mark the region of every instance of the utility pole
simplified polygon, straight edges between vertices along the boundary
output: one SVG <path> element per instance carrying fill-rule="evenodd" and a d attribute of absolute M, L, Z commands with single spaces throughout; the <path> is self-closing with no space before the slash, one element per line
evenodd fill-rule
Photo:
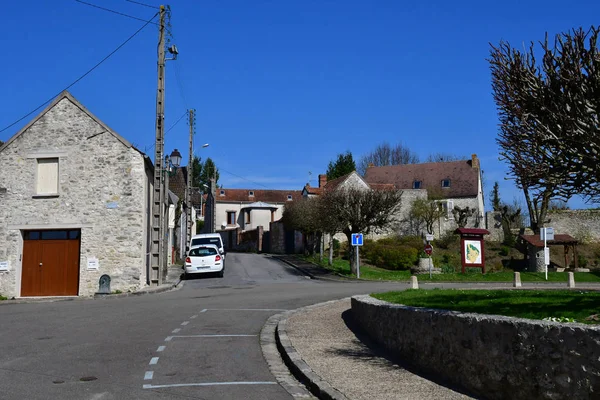
<path fill-rule="evenodd" d="M 192 236 L 192 194 L 193 164 L 193 138 L 195 127 L 195 110 L 190 108 L 189 113 L 189 158 L 187 172 L 187 189 L 186 193 L 187 215 L 187 237 L 186 244 L 189 243 Z"/>
<path fill-rule="evenodd" d="M 166 11 L 165 6 L 161 5 L 159 13 L 159 32 L 158 55 L 157 68 L 158 66 L 158 81 L 156 102 L 155 139 L 155 148 L 152 211 L 151 256 L 150 285 L 161 285 L 163 281 L 165 265 L 164 252 L 165 231 L 164 230 L 164 208 L 165 191 L 163 186 L 164 134 L 164 96 L 165 40 L 165 21 Z"/>

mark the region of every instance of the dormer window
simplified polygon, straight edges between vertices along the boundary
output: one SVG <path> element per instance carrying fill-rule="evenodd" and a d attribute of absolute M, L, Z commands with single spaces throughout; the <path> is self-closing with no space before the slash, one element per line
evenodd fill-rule
<path fill-rule="evenodd" d="M 254 191 L 249 191 L 249 197 L 254 197 Z"/>
<path fill-rule="evenodd" d="M 224 190 L 220 190 L 220 196 L 225 196 L 225 191 Z"/>
<path fill-rule="evenodd" d="M 292 195 L 287 195 L 287 199 L 288 201 L 292 201 Z"/>
<path fill-rule="evenodd" d="M 450 179 L 445 179 L 441 181 L 441 184 L 442 188 L 449 188 L 450 186 Z"/>
<path fill-rule="evenodd" d="M 416 180 L 413 183 L 413 189 L 421 189 L 422 187 L 422 181 Z"/>

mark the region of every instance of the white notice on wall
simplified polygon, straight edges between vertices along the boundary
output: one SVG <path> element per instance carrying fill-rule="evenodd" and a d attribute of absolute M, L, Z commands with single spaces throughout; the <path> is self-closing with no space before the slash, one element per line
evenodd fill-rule
<path fill-rule="evenodd" d="M 8 271 L 9 269 L 9 262 L 7 261 L 0 261 L 0 271 Z"/>
<path fill-rule="evenodd" d="M 99 266 L 99 262 L 97 258 L 88 258 L 87 261 L 87 269 L 90 270 L 98 270 Z"/>

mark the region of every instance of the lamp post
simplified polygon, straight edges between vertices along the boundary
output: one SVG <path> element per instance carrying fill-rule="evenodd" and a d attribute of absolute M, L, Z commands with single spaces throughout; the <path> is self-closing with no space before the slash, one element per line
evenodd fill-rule
<path fill-rule="evenodd" d="M 177 149 L 174 149 L 169 156 L 165 156 L 164 181 L 164 190 L 165 192 L 164 197 L 165 201 L 164 208 L 164 227 L 165 237 L 163 241 L 164 246 L 163 250 L 164 264 L 168 270 L 169 250 L 172 246 L 171 240 L 172 236 L 169 226 L 170 218 L 169 212 L 170 208 L 169 203 L 169 179 L 176 171 L 180 166 L 182 157 L 180 153 Z"/>
<path fill-rule="evenodd" d="M 189 240 L 193 234 L 192 231 L 193 224 L 192 221 L 192 189 L 200 189 L 198 188 L 192 187 L 193 171 L 193 156 L 194 155 L 190 154 L 190 159 L 187 171 L 186 201 L 187 205 L 187 216 L 186 232 Z M 201 211 L 202 216 L 202 191 L 200 195 Z M 206 143 L 201 146 L 201 148 L 207 148 L 210 143 Z M 195 151 L 192 151 L 192 147 L 191 138 L 190 139 L 190 151 L 195 154 Z"/>

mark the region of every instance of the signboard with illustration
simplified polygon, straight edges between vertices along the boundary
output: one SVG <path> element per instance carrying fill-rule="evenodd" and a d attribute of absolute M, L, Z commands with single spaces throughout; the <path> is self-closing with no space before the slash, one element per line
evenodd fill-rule
<path fill-rule="evenodd" d="M 461 236 L 461 250 L 462 272 L 465 273 L 467 268 L 475 267 L 482 269 L 482 273 L 485 273 L 485 262 L 484 241 L 483 236 L 490 233 L 486 230 L 477 228 L 459 228 L 454 231 Z"/>

